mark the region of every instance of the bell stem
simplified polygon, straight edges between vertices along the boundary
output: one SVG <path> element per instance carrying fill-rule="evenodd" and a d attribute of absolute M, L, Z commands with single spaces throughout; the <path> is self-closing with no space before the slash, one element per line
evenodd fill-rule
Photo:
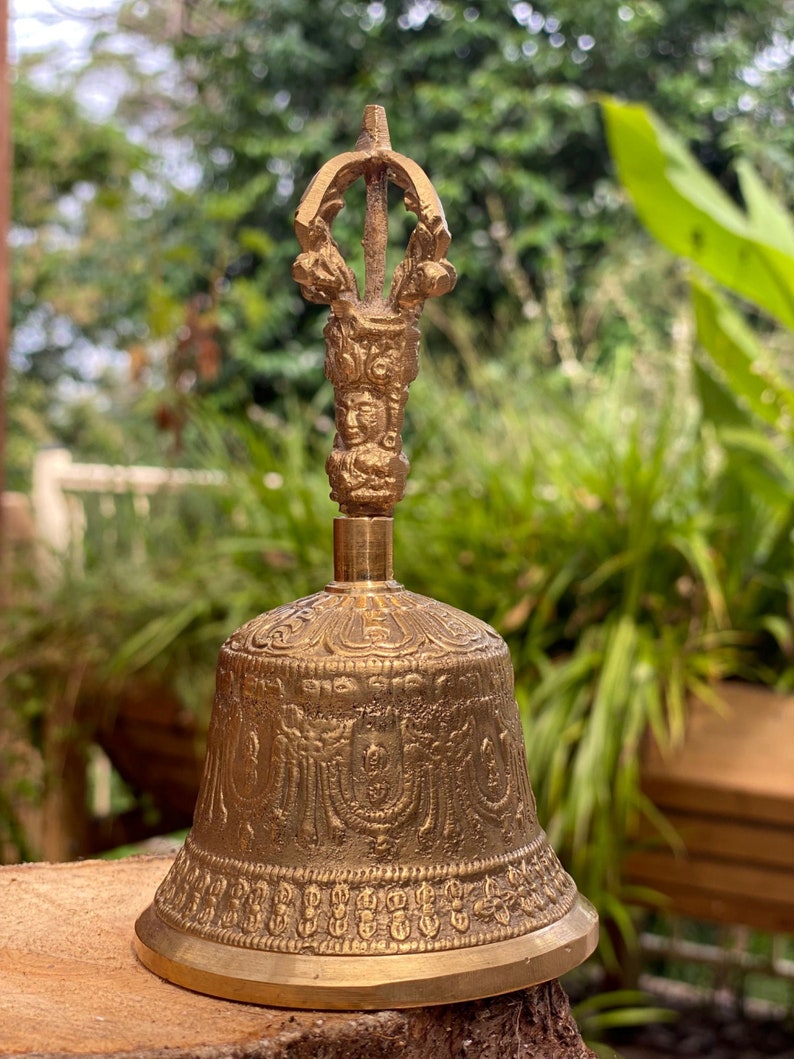
<path fill-rule="evenodd" d="M 393 517 L 340 517 L 334 519 L 334 579 L 336 583 L 365 582 L 385 582 L 393 579 Z"/>

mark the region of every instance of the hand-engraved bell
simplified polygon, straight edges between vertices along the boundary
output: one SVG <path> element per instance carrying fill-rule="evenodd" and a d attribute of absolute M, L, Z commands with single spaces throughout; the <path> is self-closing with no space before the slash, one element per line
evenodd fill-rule
<path fill-rule="evenodd" d="M 392 578 L 392 513 L 403 492 L 408 467 L 400 437 L 409 384 L 417 376 L 418 317 L 425 299 L 451 290 L 456 273 L 444 256 L 450 240 L 441 205 L 427 176 L 415 163 L 391 150 L 384 111 L 368 106 L 356 149 L 330 160 L 315 176 L 296 213 L 296 230 L 302 251 L 292 270 L 307 299 L 329 303 L 326 371 L 335 388 L 337 433 L 327 467 L 333 495 L 345 516 L 334 521 L 335 580 L 321 592 L 252 619 L 221 647 L 205 768 L 192 831 L 150 906 L 136 923 L 138 955 L 152 971 L 189 988 L 233 999 L 304 1008 L 389 1008 L 457 1001 L 506 992 L 556 977 L 586 959 L 597 942 L 597 916 L 562 868 L 539 825 L 528 775 L 508 649 L 494 629 L 466 613 L 406 590 Z M 362 175 L 366 185 L 364 297 L 330 232 L 345 191 Z M 419 219 L 385 296 L 388 181 L 403 189 L 406 207 Z"/>

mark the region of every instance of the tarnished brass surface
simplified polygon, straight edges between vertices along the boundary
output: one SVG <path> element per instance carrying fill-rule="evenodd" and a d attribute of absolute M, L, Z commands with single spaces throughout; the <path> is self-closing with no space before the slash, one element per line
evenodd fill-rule
<path fill-rule="evenodd" d="M 402 1007 L 476 998 L 539 983 L 580 963 L 596 946 L 597 917 L 562 867 L 538 822 L 529 779 L 507 645 L 490 626 L 450 606 L 409 592 L 392 578 L 392 510 L 402 495 L 407 465 L 399 438 L 409 382 L 416 376 L 419 332 L 414 325 L 424 299 L 452 287 L 455 273 L 443 257 L 450 239 L 435 192 L 416 164 L 391 151 L 382 110 L 369 106 L 356 150 L 331 161 L 316 175 L 297 212 L 296 227 L 303 251 L 293 270 L 309 299 L 330 302 L 326 367 L 337 397 L 337 435 L 328 466 L 333 495 L 347 517 L 334 520 L 334 581 L 314 595 L 258 616 L 235 632 L 221 648 L 206 761 L 193 828 L 151 905 L 137 923 L 137 951 L 147 967 L 179 984 L 229 998 L 299 1007 Z M 361 175 L 367 188 L 365 296 L 361 297 L 329 231 L 345 190 Z M 419 221 L 385 297 L 385 181 L 396 180 Z"/>

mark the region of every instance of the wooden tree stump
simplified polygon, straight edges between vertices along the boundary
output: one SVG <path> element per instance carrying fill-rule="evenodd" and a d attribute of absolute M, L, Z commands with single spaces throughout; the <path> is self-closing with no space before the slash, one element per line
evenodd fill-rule
<path fill-rule="evenodd" d="M 170 866 L 170 857 L 141 857 L 123 861 L 11 866 L 0 869 L 0 1055 L 59 1058 L 82 1056 L 133 1059 L 382 1059 L 453 1059 L 586 1059 L 591 1056 L 569 1012 L 567 997 L 556 981 L 520 992 L 475 1002 L 431 1008 L 375 1012 L 296 1012 L 224 1001 L 183 990 L 152 975 L 137 960 L 132 949 L 133 924 Z"/>

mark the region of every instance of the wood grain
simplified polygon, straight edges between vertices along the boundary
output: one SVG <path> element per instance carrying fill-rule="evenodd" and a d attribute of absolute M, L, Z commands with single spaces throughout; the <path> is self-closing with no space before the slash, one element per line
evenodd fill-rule
<path fill-rule="evenodd" d="M 0 1055 L 48 1058 L 82 1056 L 148 1059 L 288 1059 L 361 1059 L 474 1056 L 486 1059 L 593 1059 L 570 1016 L 567 999 L 556 981 L 490 1000 L 399 1012 L 294 1012 L 220 1000 L 190 992 L 160 980 L 136 961 L 131 944 L 133 922 L 170 866 L 171 858 L 146 857 L 114 862 L 89 861 L 69 864 L 0 867 Z"/>

